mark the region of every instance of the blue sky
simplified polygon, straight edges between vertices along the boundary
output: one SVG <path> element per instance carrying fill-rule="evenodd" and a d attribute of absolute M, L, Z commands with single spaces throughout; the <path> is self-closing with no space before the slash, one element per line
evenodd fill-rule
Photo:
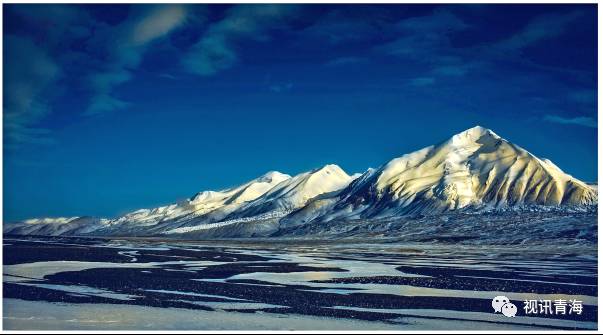
<path fill-rule="evenodd" d="M 380 165 L 393 158 L 438 142 L 479 123 L 537 155 L 550 159 L 566 172 L 585 181 L 597 180 L 597 83 L 596 5 L 585 5 L 95 5 L 4 5 L 4 153 L 4 220 L 15 220 L 40 216 L 114 216 L 130 210 L 169 203 L 208 189 L 219 189 L 241 183 L 271 170 L 294 174 L 330 163 L 338 164 L 350 174 Z"/>

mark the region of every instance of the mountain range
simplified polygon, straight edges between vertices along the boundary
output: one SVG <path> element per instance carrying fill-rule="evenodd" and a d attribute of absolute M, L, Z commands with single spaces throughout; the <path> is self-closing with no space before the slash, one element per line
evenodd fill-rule
<path fill-rule="evenodd" d="M 272 171 L 237 187 L 216 191 L 203 191 L 184 201 L 161 207 L 138 210 L 113 219 L 85 217 L 59 218 L 40 218 L 4 224 L 4 234 L 37 235 L 158 236 L 179 237 L 262 237 L 278 235 L 280 231 L 312 226 L 317 227 L 333 222 L 352 222 L 378 220 L 390 220 L 412 216 L 434 216 L 449 213 L 468 213 L 515 210 L 546 211 L 571 211 L 591 207 L 597 204 L 598 198 L 596 188 L 568 175 L 549 160 L 539 158 L 483 127 L 476 126 L 455 135 L 445 141 L 396 158 L 375 169 L 351 176 L 336 165 L 329 165 L 294 176 Z"/>

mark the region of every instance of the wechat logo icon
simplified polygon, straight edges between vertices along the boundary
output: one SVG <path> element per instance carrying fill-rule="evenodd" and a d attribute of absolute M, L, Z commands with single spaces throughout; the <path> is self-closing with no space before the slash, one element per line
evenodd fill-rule
<path fill-rule="evenodd" d="M 517 308 L 514 304 L 510 302 L 510 299 L 504 296 L 497 296 L 493 298 L 492 303 L 492 308 L 494 309 L 494 313 L 502 313 L 504 316 L 509 317 L 515 317 L 517 313 Z"/>

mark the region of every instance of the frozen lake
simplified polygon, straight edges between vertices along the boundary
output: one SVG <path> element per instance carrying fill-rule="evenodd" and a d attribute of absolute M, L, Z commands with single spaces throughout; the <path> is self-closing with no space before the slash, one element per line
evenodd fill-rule
<path fill-rule="evenodd" d="M 4 236 L 3 317 L 5 329 L 19 330 L 52 329 L 147 329 L 195 330 L 246 329 L 309 330 L 332 329 L 386 330 L 433 329 L 597 329 L 597 269 L 596 244 L 568 245 L 552 245 L 474 246 L 440 243 L 401 244 L 397 243 L 370 244 L 359 241 L 332 242 L 258 241 L 222 241 L 200 242 L 49 237 L 29 238 Z M 582 303 L 582 313 L 527 315 L 523 308 L 526 300 L 575 300 Z M 517 316 L 512 318 L 494 313 L 491 304 L 493 297 L 507 296 L 518 309 Z"/>

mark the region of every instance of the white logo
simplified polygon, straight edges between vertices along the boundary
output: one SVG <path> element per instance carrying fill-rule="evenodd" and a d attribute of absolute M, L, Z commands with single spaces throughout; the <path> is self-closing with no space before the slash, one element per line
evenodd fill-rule
<path fill-rule="evenodd" d="M 492 301 L 492 306 L 493 308 L 495 313 L 500 312 L 502 312 L 502 309 L 503 305 L 510 302 L 509 298 L 508 298 L 504 296 L 496 296 Z"/>
<path fill-rule="evenodd" d="M 514 304 L 509 302 L 509 303 L 504 304 L 502 308 L 502 314 L 506 316 L 507 317 L 515 317 L 517 313 L 517 308 Z"/>
<path fill-rule="evenodd" d="M 510 302 L 510 299 L 504 296 L 496 296 L 492 301 L 492 306 L 494 310 L 495 313 L 501 313 L 507 317 L 515 317 L 515 316 L 517 312 L 517 308 L 514 304 Z"/>

